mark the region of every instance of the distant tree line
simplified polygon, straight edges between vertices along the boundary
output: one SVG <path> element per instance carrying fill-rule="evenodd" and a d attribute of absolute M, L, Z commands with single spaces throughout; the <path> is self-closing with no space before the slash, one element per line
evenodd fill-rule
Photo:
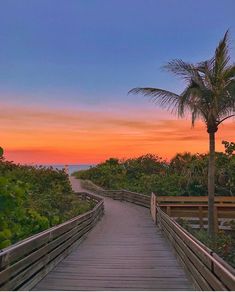
<path fill-rule="evenodd" d="M 125 189 L 150 195 L 153 192 L 161 196 L 204 196 L 208 195 L 207 188 L 208 160 L 208 154 L 193 154 L 186 152 L 177 154 L 168 162 L 156 155 L 148 154 L 135 158 L 120 160 L 116 158 L 111 158 L 100 164 L 87 170 L 79 171 L 73 174 L 78 178 L 83 179 L 88 179 L 100 186 L 107 189 Z M 220 195 L 231 196 L 235 195 L 235 144 L 232 142 L 222 141 L 226 152 L 216 152 L 216 162 L 215 189 L 216 195 Z"/>

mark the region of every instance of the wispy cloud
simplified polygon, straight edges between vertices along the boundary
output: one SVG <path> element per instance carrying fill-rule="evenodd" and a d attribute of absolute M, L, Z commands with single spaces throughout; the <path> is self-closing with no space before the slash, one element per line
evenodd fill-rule
<path fill-rule="evenodd" d="M 6 157 L 20 162 L 64 162 L 68 163 L 73 162 L 95 162 L 106 159 L 111 156 L 122 157 L 135 156 L 150 152 L 155 153 L 168 158 L 178 152 L 184 151 L 199 152 L 203 152 L 207 151 L 208 138 L 204 125 L 199 122 L 194 129 L 191 128 L 190 120 L 182 120 L 170 119 L 157 109 L 154 108 L 145 112 L 138 108 L 119 109 L 115 108 L 107 110 L 103 109 L 96 110 L 80 109 L 70 109 L 62 110 L 31 106 L 25 107 L 6 105 L 1 106 L 0 115 L 0 120 L 1 144 L 6 150 Z M 222 149 L 220 145 L 222 139 L 232 140 L 234 136 L 235 123 L 228 123 L 222 126 L 218 133 L 218 149 Z"/>

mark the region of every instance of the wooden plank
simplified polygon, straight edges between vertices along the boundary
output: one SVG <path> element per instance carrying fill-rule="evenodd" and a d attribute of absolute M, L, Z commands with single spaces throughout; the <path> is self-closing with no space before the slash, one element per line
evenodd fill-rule
<path fill-rule="evenodd" d="M 113 200 L 108 197 L 104 199 L 106 208 L 105 217 L 89 234 L 87 238 L 79 248 L 62 261 L 43 279 L 33 289 L 40 290 L 44 289 L 49 290 L 53 289 L 58 290 L 86 290 L 92 287 L 96 290 L 103 290 L 107 289 L 122 290 L 138 289 L 149 290 L 157 290 L 163 288 L 166 290 L 188 290 L 192 289 L 191 283 L 176 258 L 167 242 L 151 220 L 148 210 L 133 204 Z M 131 195 L 128 193 L 128 200 L 131 200 Z"/>
<path fill-rule="evenodd" d="M 41 280 L 60 262 L 62 260 L 72 251 L 83 241 L 85 236 L 75 242 L 68 248 L 66 249 L 64 253 L 57 257 L 46 266 L 45 267 L 44 269 L 40 270 L 36 277 L 30 278 L 29 281 L 28 281 L 21 286 L 20 287 L 18 290 L 30 290 Z"/>
<path fill-rule="evenodd" d="M 14 262 L 27 255 L 31 252 L 39 248 L 45 244 L 50 240 L 56 235 L 57 236 L 73 227 L 75 225 L 82 220 L 84 220 L 92 214 L 91 210 L 83 215 L 78 216 L 70 220 L 55 227 L 53 227 L 45 231 L 39 233 L 26 239 L 21 241 L 16 244 L 4 249 L 3 250 L 0 254 L 0 268 L 2 269 L 6 266 L 10 265 L 13 261 Z"/>
<path fill-rule="evenodd" d="M 178 245 L 180 246 L 184 253 L 192 263 L 195 267 L 196 269 L 210 286 L 211 288 L 212 286 L 213 290 L 220 291 L 226 291 L 227 289 L 222 283 L 222 282 L 218 280 L 211 270 L 207 268 L 204 264 L 197 256 L 197 255 L 193 253 L 191 249 L 187 245 L 170 227 L 163 219 L 163 225 L 168 231 L 172 236 Z"/>
<path fill-rule="evenodd" d="M 191 202 L 189 203 L 196 202 L 208 202 L 208 197 L 206 196 L 157 196 L 157 200 L 159 203 L 162 202 Z M 215 203 L 222 203 L 226 202 L 227 203 L 231 203 L 235 204 L 235 197 L 233 196 L 215 196 Z"/>
<path fill-rule="evenodd" d="M 210 258 L 212 265 L 211 263 L 211 268 L 212 274 L 214 274 L 217 276 L 212 277 L 205 273 L 213 288 L 217 290 L 234 290 L 235 288 L 235 276 L 234 269 L 233 269 L 227 264 L 215 254 L 216 255 L 212 258 L 211 253 L 213 256 L 214 253 L 204 246 L 205 245 L 200 244 L 202 248 L 203 248 L 209 252 L 208 254 L 208 258 Z M 184 236 L 182 236 L 182 231 L 181 233 L 177 233 L 177 229 L 175 229 L 175 227 L 176 223 L 172 222 L 170 222 L 174 224 L 173 225 L 169 224 L 171 219 L 167 221 L 165 219 L 169 219 L 160 209 L 160 216 L 162 215 L 164 219 L 164 221 L 163 219 L 162 223 L 164 227 L 163 230 L 165 231 L 166 230 L 168 225 L 168 233 L 170 228 L 174 227 L 174 232 L 178 234 L 176 240 L 176 242 L 178 237 L 178 240 L 182 241 L 181 245 L 183 245 L 184 249 L 184 250 L 187 254 L 188 249 L 184 245 L 188 243 Z M 192 257 L 194 263 L 198 264 L 194 257 Z M 190 259 L 190 257 L 192 256 L 188 255 Z M 198 265 L 197 268 L 199 268 Z M 198 245 L 198 240 L 197 243 Z M 191 245 L 190 248 L 191 250 Z M 219 286 L 222 285 L 221 287 Z"/>
<path fill-rule="evenodd" d="M 176 223 L 171 220 L 167 215 L 162 212 L 161 215 L 162 217 L 168 224 L 184 241 L 202 261 L 205 265 L 206 264 L 209 269 L 211 269 L 212 262 L 212 258 L 204 248 L 191 238 L 193 237 L 191 236 L 190 236 Z"/>
<path fill-rule="evenodd" d="M 40 257 L 40 261 L 37 261 L 19 274 L 11 280 L 9 281 L 5 284 L 1 286 L 1 290 L 14 290 L 23 283 L 27 281 L 29 278 L 40 270 L 59 255 L 63 253 L 63 252 L 67 250 L 65 249 L 75 242 L 82 236 L 83 236 L 94 226 L 95 222 L 88 225 L 83 229 L 80 232 L 76 233 L 62 244 L 58 246 L 50 252 L 46 253 L 41 259 Z"/>
<path fill-rule="evenodd" d="M 87 228 L 90 229 L 99 219 L 102 216 L 104 207 L 102 198 L 94 195 L 84 194 L 81 195 L 85 195 L 98 204 L 93 209 L 66 222 L 35 235 L 3 250 L 0 254 L 0 266 L 2 271 L 0 273 L 0 280 L 1 290 L 7 287 L 14 287 L 11 289 L 15 289 L 30 277 L 40 269 L 48 262 L 51 261 L 51 256 L 56 257 L 69 245 L 73 244 L 73 241 L 87 233 Z"/>
<path fill-rule="evenodd" d="M 185 264 L 185 266 L 193 278 L 196 283 L 196 286 L 200 286 L 198 287 L 203 291 L 211 291 L 212 289 L 205 279 L 204 279 L 192 263 L 185 254 L 181 247 L 180 247 L 174 239 L 172 235 L 167 231 L 166 230 L 168 229 L 164 229 L 164 231 L 167 236 L 173 245 L 177 253 Z"/>
<path fill-rule="evenodd" d="M 10 266 L 1 272 L 0 273 L 0 285 L 21 272 L 22 270 L 26 268 L 31 264 L 35 262 L 45 255 L 46 254 L 67 240 L 75 234 L 82 230 L 92 222 L 94 220 L 91 218 L 76 227 L 75 227 L 71 230 L 61 236 L 50 242 L 46 245 L 25 257 L 19 261 Z"/>
<path fill-rule="evenodd" d="M 3 250 L 0 254 L 0 264 L 1 270 L 15 261 L 30 253 L 32 251 L 37 249 L 46 244 L 49 240 L 50 233 L 43 233 L 43 234 L 39 234 L 34 237 L 35 241 L 30 238 L 28 240 L 24 240 L 20 242 L 16 245 L 13 245 L 8 248 L 4 249 Z"/>
<path fill-rule="evenodd" d="M 234 291 L 235 289 L 235 270 L 230 266 L 226 263 L 224 263 L 224 261 L 215 254 L 213 254 L 213 258 L 216 260 L 213 263 L 213 269 L 216 276 L 220 279 L 222 283 L 227 286 L 228 290 Z"/>

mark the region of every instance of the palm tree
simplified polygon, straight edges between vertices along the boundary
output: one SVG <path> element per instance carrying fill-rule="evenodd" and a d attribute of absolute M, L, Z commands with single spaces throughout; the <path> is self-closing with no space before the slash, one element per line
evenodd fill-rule
<path fill-rule="evenodd" d="M 220 124 L 227 119 L 235 115 L 235 64 L 230 64 L 228 31 L 227 31 L 215 51 L 214 55 L 211 59 L 195 64 L 185 62 L 179 59 L 175 59 L 171 61 L 164 67 L 170 72 L 178 76 L 185 81 L 186 85 L 184 91 L 180 94 L 157 88 L 134 88 L 128 93 L 141 94 L 145 96 L 150 96 L 153 102 L 175 113 L 180 117 L 184 117 L 187 113 L 191 113 L 192 121 L 192 127 L 197 119 L 201 119 L 205 122 L 209 136 L 209 155 L 208 178 L 208 234 L 213 237 L 215 228 L 214 211 L 215 175 L 215 134 Z"/>

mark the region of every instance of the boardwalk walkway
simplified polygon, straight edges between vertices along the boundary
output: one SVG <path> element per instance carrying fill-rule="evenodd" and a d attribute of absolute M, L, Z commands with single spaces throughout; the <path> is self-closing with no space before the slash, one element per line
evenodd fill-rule
<path fill-rule="evenodd" d="M 81 245 L 54 268 L 42 281 L 38 283 L 34 290 L 192 290 L 193 288 L 190 281 L 175 256 L 170 246 L 163 236 L 152 222 L 148 209 L 129 203 L 116 201 L 109 198 L 105 198 L 105 214 L 101 220 L 88 235 Z M 72 178 L 71 180 L 74 191 L 81 191 L 80 183 L 76 179 Z"/>

